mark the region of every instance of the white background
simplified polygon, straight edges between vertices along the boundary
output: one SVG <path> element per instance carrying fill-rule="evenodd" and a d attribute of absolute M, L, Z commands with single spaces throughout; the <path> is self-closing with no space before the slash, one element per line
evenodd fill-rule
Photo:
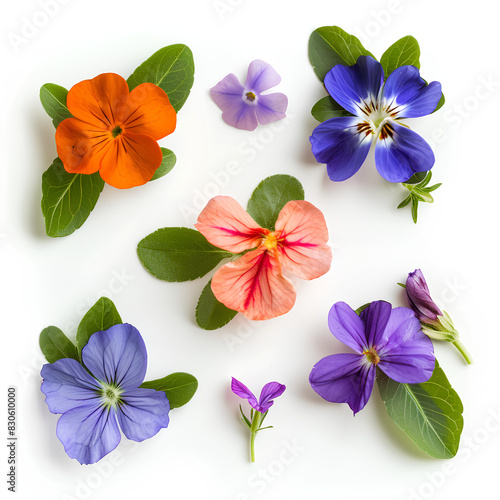
<path fill-rule="evenodd" d="M 223 500 L 323 498 L 393 500 L 429 498 L 476 498 L 498 489 L 498 449 L 500 438 L 500 396 L 498 392 L 498 219 L 498 107 L 500 90 L 498 23 L 491 2 L 477 1 L 463 9 L 458 2 L 413 0 L 270 2 L 260 0 L 152 1 L 52 0 L 45 15 L 42 0 L 5 3 L 1 18 L 2 77 L 0 250 L 2 297 L 2 388 L 18 387 L 18 499 L 199 498 Z M 223 329 L 210 333 L 195 324 L 194 308 L 207 279 L 175 284 L 158 281 L 144 270 L 136 255 L 137 242 L 160 226 L 192 226 L 205 202 L 215 194 L 231 195 L 244 205 L 261 179 L 276 173 L 294 174 L 303 184 L 307 198 L 326 214 L 334 255 L 331 272 L 312 283 L 296 281 L 299 295 L 294 309 L 283 317 L 257 324 L 239 316 Z M 157 49 L 175 43 L 185 43 L 192 49 L 197 70 L 191 95 L 179 115 L 177 130 L 159 143 L 177 153 L 177 165 L 165 178 L 125 192 L 106 186 L 96 207 L 84 226 L 68 238 L 47 238 L 40 209 L 42 174 L 56 156 L 53 125 L 38 101 L 39 88 L 48 81 L 67 87 L 107 71 L 127 76 Z M 404 295 L 396 283 L 419 266 L 424 272 L 435 300 L 450 313 L 476 363 L 469 367 L 449 344 L 436 344 L 436 354 L 463 402 L 465 423 L 459 455 L 450 461 L 433 460 L 418 450 L 387 416 L 376 387 L 367 407 L 354 418 L 348 406 L 326 403 L 308 385 L 309 370 L 321 358 L 344 349 L 329 332 L 326 319 L 331 304 L 342 299 L 355 307 L 380 298 L 405 306 Z M 374 169 L 373 154 L 354 178 L 336 185 L 328 180 L 325 167 L 314 162 L 308 139 L 317 122 L 310 115 L 311 106 L 325 93 L 307 58 L 309 33 L 323 25 L 337 25 L 358 36 L 376 57 L 400 37 L 411 34 L 420 42 L 422 77 L 442 83 L 447 102 L 440 112 L 409 124 L 432 144 L 436 157 L 433 182 L 443 182 L 432 205 L 421 205 L 418 224 L 414 226 L 408 209 L 395 210 L 405 195 L 402 188 L 382 180 Z M 114 301 L 123 319 L 140 329 L 149 351 L 148 380 L 176 371 L 192 372 L 199 380 L 199 390 L 189 405 L 171 412 L 171 424 L 154 438 L 137 445 L 124 439 L 117 449 L 94 466 L 82 466 L 67 457 L 55 434 L 57 415 L 50 414 L 39 389 L 42 358 L 38 345 L 39 332 L 48 325 L 58 325 L 73 339 L 81 317 L 103 293 Z M 288 120 L 247 132 L 227 127 L 208 90 L 231 71 L 244 81 L 248 64 L 258 57 L 270 63 L 283 78 L 276 90 L 289 95 Z M 246 430 L 238 420 L 238 398 L 230 392 L 230 376 L 236 376 L 256 392 L 271 379 L 287 384 L 287 390 L 271 410 L 267 422 L 276 427 L 257 436 L 257 463 L 248 463 Z M 7 447 L 0 455 L 1 471 L 7 470 Z M 235 161 L 238 174 L 222 174 Z M 2 498 L 8 488 L 2 471 Z"/>

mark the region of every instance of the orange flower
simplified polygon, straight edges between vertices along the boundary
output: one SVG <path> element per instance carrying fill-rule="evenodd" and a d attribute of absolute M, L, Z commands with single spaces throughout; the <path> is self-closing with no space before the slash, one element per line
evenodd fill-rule
<path fill-rule="evenodd" d="M 140 84 L 130 92 L 126 80 L 117 74 L 106 73 L 89 80 L 84 80 L 71 88 L 67 96 L 67 107 L 74 118 L 67 118 L 60 123 L 56 131 L 56 142 L 58 154 L 66 171 L 71 173 L 90 174 L 98 171 L 105 182 L 117 188 L 129 188 L 147 183 L 152 177 L 162 161 L 162 153 L 157 141 L 176 130 L 176 113 L 165 92 L 159 87 L 151 83 Z"/>

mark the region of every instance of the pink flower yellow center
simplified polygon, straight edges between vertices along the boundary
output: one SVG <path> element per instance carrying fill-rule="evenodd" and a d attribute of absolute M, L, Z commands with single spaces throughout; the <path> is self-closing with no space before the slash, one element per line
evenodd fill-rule
<path fill-rule="evenodd" d="M 277 249 L 279 240 L 278 236 L 279 236 L 277 232 L 272 232 L 265 236 L 265 237 L 262 241 L 268 251 L 273 251 Z"/>
<path fill-rule="evenodd" d="M 363 351 L 363 353 L 367 358 L 369 362 L 375 365 L 379 364 L 380 359 L 379 355 L 377 353 L 374 347 L 370 347 L 370 349 Z"/>

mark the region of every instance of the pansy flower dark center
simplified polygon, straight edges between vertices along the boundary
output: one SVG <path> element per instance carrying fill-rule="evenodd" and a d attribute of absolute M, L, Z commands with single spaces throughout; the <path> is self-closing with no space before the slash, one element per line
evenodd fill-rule
<path fill-rule="evenodd" d="M 111 132 L 113 138 L 115 138 L 122 133 L 123 130 L 122 129 L 120 126 L 116 126 Z"/>

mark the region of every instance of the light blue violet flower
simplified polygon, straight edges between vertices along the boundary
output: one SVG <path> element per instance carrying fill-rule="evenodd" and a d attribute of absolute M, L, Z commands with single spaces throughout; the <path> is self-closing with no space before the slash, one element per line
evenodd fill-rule
<path fill-rule="evenodd" d="M 250 429 L 251 435 L 250 447 L 251 455 L 251 461 L 255 463 L 255 449 L 254 445 L 257 432 L 264 429 L 272 428 L 272 426 L 262 427 L 264 421 L 270 408 L 274 403 L 274 399 L 282 395 L 286 388 L 286 386 L 277 382 L 271 382 L 266 384 L 262 389 L 259 400 L 255 396 L 243 383 L 232 377 L 231 386 L 233 393 L 242 398 L 247 400 L 252 408 L 249 420 L 245 415 L 240 405 L 240 410 L 242 423 Z"/>
<path fill-rule="evenodd" d="M 437 82 L 426 83 L 420 76 L 419 71 L 416 67 L 408 65 L 397 68 L 389 75 L 384 84 L 384 72 L 381 64 L 370 56 L 360 56 L 353 66 L 336 65 L 327 74 L 324 80 L 325 86 L 331 97 L 352 116 L 335 117 L 325 121 L 315 128 L 310 139 L 314 156 L 318 162 L 327 164 L 327 174 L 332 181 L 343 181 L 354 175 L 365 161 L 372 143 L 376 141 L 375 150 L 375 162 L 377 170 L 384 179 L 394 183 L 406 182 L 416 173 L 430 171 L 435 160 L 432 150 L 425 140 L 406 126 L 400 123 L 400 119 L 420 117 L 433 113 L 441 97 L 441 84 Z"/>
<path fill-rule="evenodd" d="M 130 324 L 119 324 L 91 336 L 81 353 L 84 366 L 74 359 L 65 358 L 43 366 L 41 372 L 43 379 L 41 390 L 46 396 L 45 400 L 51 413 L 62 414 L 57 423 L 57 435 L 69 456 L 84 464 L 94 464 L 118 446 L 121 438 L 119 426 L 127 438 L 139 442 L 154 436 L 160 429 L 168 426 L 170 405 L 165 393 L 151 389 L 140 388 L 146 374 L 147 354 L 144 342 L 138 330 Z"/>
<path fill-rule="evenodd" d="M 261 60 L 255 60 L 250 63 L 246 80 L 243 86 L 234 74 L 229 74 L 225 77 L 210 90 L 211 97 L 223 112 L 222 117 L 226 123 L 239 129 L 253 131 L 259 124 L 267 124 L 284 118 L 288 103 L 287 96 L 281 93 L 263 94 L 261 93 L 279 84 L 281 79 L 278 73 L 267 63 Z"/>
<path fill-rule="evenodd" d="M 435 360 L 432 342 L 420 329 L 420 323 L 412 310 L 402 307 L 392 308 L 390 303 L 383 301 L 374 301 L 359 314 L 344 302 L 335 303 L 329 313 L 329 327 L 334 336 L 356 352 L 330 355 L 319 361 L 312 369 L 309 379 L 312 388 L 325 400 L 338 403 L 347 403 L 355 414 L 365 407 L 372 392 L 377 368 L 381 369 L 388 377 L 400 383 L 422 383 L 428 381 L 434 370 Z"/>

